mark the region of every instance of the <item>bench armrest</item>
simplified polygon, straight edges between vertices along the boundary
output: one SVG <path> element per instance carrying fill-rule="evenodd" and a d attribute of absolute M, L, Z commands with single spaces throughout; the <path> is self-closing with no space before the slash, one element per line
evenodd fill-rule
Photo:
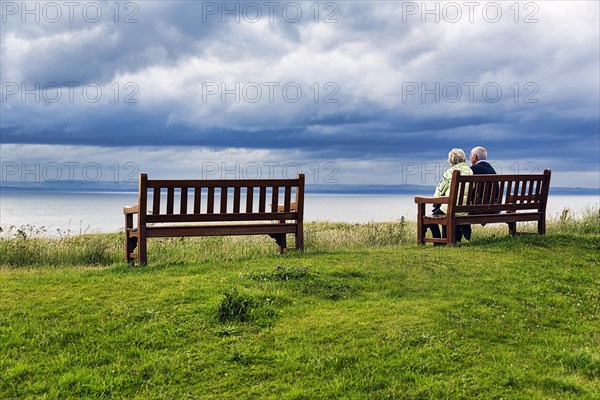
<path fill-rule="evenodd" d="M 137 205 L 133 205 L 135 206 L 128 206 L 123 208 L 124 215 L 125 214 L 137 214 L 139 211 L 139 206 Z"/>
<path fill-rule="evenodd" d="M 421 196 L 417 196 L 414 198 L 414 202 L 418 204 L 449 204 L 449 198 L 448 196 L 442 197 L 433 197 Z"/>

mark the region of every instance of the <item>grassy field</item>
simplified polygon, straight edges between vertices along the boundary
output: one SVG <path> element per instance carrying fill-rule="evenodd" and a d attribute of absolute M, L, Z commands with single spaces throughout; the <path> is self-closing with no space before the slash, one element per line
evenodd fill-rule
<path fill-rule="evenodd" d="M 149 267 L 132 267 L 122 263 L 122 239 L 119 234 L 32 239 L 31 228 L 5 229 L 9 235 L 0 241 L 0 399 L 33 398 L 378 399 L 438 399 L 442 398 L 523 399 L 600 398 L 600 213 L 596 210 L 577 220 L 567 213 L 549 225 L 548 236 L 527 235 L 507 238 L 505 226 L 474 227 L 474 241 L 451 248 L 417 247 L 413 223 L 402 221 L 385 224 L 307 224 L 306 237 L 307 252 L 278 255 L 271 239 L 258 237 L 152 240 L 149 246 Z"/>

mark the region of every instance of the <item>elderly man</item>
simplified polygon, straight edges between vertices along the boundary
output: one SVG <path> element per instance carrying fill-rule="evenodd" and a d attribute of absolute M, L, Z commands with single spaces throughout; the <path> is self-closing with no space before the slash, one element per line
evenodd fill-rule
<path fill-rule="evenodd" d="M 484 147 L 479 146 L 472 148 L 470 155 L 471 167 L 470 167 L 474 174 L 496 174 L 495 169 L 487 161 L 487 151 Z"/>
<path fill-rule="evenodd" d="M 487 150 L 481 146 L 477 146 L 472 149 L 470 154 L 471 168 L 474 174 L 496 174 L 495 170 L 487 160 Z M 469 241 L 471 236 L 471 225 L 462 227 L 462 233 Z M 491 190 L 491 186 L 486 194 L 489 196 Z M 486 224 L 482 224 L 483 226 Z"/>

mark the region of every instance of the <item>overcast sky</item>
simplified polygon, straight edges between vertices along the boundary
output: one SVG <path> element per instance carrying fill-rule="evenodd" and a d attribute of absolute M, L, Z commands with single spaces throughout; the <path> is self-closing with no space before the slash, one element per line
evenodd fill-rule
<path fill-rule="evenodd" d="M 301 169 L 309 183 L 435 184 L 444 168 L 447 152 L 455 146 L 468 151 L 476 145 L 485 145 L 496 168 L 505 173 L 552 170 L 555 186 L 600 187 L 600 10 L 598 1 L 474 2 L 330 1 L 200 2 L 185 1 L 89 2 L 41 2 L 1 1 L 1 142 L 2 180 L 54 180 L 58 179 L 125 180 L 147 171 L 151 177 L 229 178 L 294 176 Z"/>

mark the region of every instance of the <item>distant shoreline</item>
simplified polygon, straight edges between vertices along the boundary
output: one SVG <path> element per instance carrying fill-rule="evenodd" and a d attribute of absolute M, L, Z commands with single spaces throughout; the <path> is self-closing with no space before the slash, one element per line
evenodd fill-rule
<path fill-rule="evenodd" d="M 0 184 L 0 193 L 5 192 L 25 192 L 64 193 L 137 193 L 137 184 L 104 182 L 91 183 L 87 182 L 43 183 L 18 183 L 9 182 Z M 306 188 L 306 194 L 375 195 L 428 195 L 433 193 L 435 188 L 431 186 L 417 185 L 365 185 L 355 184 L 351 185 L 339 184 L 320 184 L 312 185 L 308 184 Z M 600 196 L 600 188 L 592 188 L 550 187 L 550 195 L 593 196 Z"/>

